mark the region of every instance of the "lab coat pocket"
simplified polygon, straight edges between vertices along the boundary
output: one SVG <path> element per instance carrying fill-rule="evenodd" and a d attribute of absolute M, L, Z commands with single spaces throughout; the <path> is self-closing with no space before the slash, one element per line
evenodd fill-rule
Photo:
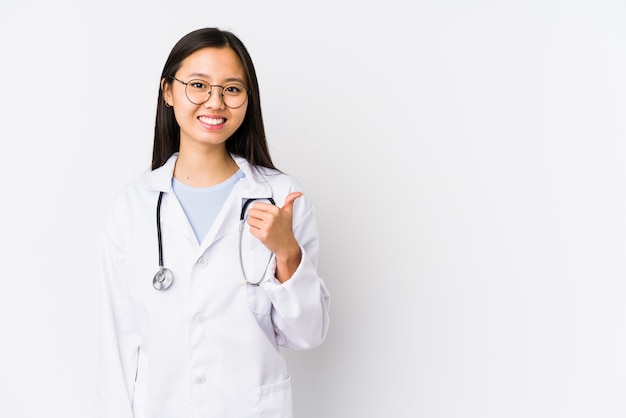
<path fill-rule="evenodd" d="M 278 350 L 274 328 L 271 315 L 272 303 L 266 291 L 262 287 L 249 284 L 247 284 L 247 297 L 250 310 L 254 319 L 258 325 L 260 330 L 275 349 Z"/>
<path fill-rule="evenodd" d="M 266 291 L 260 286 L 252 285 L 247 283 L 247 296 L 248 302 L 251 312 L 257 315 L 269 315 L 271 312 L 272 303 Z"/>
<path fill-rule="evenodd" d="M 292 392 L 290 378 L 289 376 L 284 381 L 268 385 L 264 385 L 259 388 L 259 418 L 293 418 L 292 403 Z"/>

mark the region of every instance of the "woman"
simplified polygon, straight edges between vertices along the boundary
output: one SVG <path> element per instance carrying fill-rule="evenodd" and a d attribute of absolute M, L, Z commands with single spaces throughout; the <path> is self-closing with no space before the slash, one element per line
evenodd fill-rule
<path fill-rule="evenodd" d="M 307 350 L 323 342 L 328 328 L 329 293 L 316 270 L 318 238 L 314 209 L 296 181 L 274 167 L 267 148 L 255 69 L 244 44 L 230 32 L 209 28 L 190 32 L 174 46 L 163 69 L 157 107 L 152 170 L 117 193 L 104 221 L 102 247 L 102 315 L 96 416 L 109 418 L 258 417 L 292 417 L 291 388 L 287 368 L 278 347 Z"/>

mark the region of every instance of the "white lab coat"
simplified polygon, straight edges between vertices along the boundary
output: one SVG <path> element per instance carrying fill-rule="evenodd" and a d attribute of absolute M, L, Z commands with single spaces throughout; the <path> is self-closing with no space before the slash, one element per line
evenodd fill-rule
<path fill-rule="evenodd" d="M 317 272 L 318 236 L 314 209 L 306 194 L 295 201 L 293 213 L 294 232 L 302 251 L 302 261 L 291 279 L 282 284 L 274 278 L 275 262 L 270 252 L 244 227 L 243 250 L 246 273 L 252 282 L 261 277 L 269 260 L 270 266 L 260 286 L 247 285 L 241 273 L 238 251 L 239 221 L 242 204 L 246 199 L 273 197 L 280 207 L 289 192 L 302 190 L 299 184 L 289 176 L 269 169 L 253 169 L 245 159 L 232 155 L 245 177 L 238 182 L 202 243 L 198 243 L 182 208 L 171 189 L 171 181 L 177 154 L 164 165 L 124 188 L 116 195 L 104 221 L 102 245 L 101 332 L 97 389 L 96 416 L 100 418 L 203 418 L 292 417 L 290 377 L 279 348 L 306 349 L 319 345 L 325 338 L 328 327 L 329 292 Z M 156 205 L 160 190 L 164 192 L 161 213 L 164 265 L 174 273 L 174 282 L 168 290 L 156 291 L 151 280 L 158 269 L 158 250 L 156 224 Z"/>

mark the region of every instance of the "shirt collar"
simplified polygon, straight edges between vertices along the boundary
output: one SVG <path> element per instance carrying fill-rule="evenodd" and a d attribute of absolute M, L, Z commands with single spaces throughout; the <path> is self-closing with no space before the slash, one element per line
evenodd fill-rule
<path fill-rule="evenodd" d="M 263 167 L 251 166 L 245 158 L 231 153 L 231 156 L 244 175 L 242 191 L 243 198 L 263 198 L 272 197 L 272 191 L 266 176 L 276 175 L 279 172 Z M 145 174 L 143 179 L 144 184 L 150 189 L 169 193 L 171 190 L 171 186 L 174 168 L 179 154 L 177 151 L 168 159 L 164 165 Z"/>

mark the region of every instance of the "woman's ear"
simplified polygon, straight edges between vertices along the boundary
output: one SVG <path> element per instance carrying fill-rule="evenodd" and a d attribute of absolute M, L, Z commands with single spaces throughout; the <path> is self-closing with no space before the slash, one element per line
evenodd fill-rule
<path fill-rule="evenodd" d="M 171 83 L 167 83 L 165 78 L 164 77 L 161 81 L 161 87 L 163 98 L 165 102 L 166 106 L 171 107 L 173 102 L 172 97 L 171 87 Z"/>

